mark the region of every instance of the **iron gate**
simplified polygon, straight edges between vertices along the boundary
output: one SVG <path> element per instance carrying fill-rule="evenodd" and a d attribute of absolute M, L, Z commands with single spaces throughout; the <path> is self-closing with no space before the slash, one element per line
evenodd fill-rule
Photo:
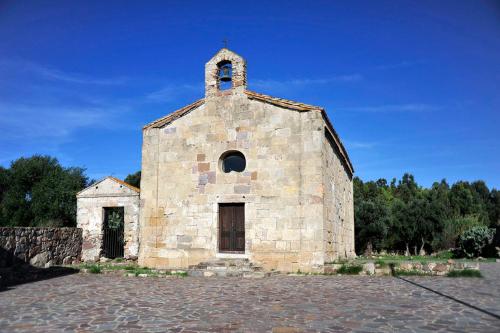
<path fill-rule="evenodd" d="M 124 256 L 124 207 L 111 207 L 109 208 L 104 208 L 103 238 L 103 255 L 107 258 L 111 258 L 111 259 Z"/>

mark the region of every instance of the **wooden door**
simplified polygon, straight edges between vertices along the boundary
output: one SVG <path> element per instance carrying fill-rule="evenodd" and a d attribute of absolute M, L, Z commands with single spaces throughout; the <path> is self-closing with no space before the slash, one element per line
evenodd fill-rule
<path fill-rule="evenodd" d="M 245 247 L 245 228 L 244 203 L 225 203 L 223 204 L 219 204 L 219 251 L 221 252 L 244 253 Z"/>

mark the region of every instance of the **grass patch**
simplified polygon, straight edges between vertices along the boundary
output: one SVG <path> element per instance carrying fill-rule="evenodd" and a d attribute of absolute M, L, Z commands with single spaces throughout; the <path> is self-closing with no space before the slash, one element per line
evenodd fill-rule
<path fill-rule="evenodd" d="M 139 266 L 135 265 L 129 265 L 125 266 L 117 265 L 103 264 L 105 265 L 101 265 L 102 268 L 106 270 L 133 270 L 137 268 Z"/>
<path fill-rule="evenodd" d="M 88 272 L 94 274 L 100 274 L 102 271 L 101 267 L 99 265 L 95 264 L 85 264 L 80 267 L 87 270 Z"/>
<path fill-rule="evenodd" d="M 447 277 L 462 277 L 477 278 L 481 278 L 482 276 L 481 272 L 479 270 L 469 269 L 465 269 L 461 270 L 454 270 L 450 271 L 447 275 Z"/>
<path fill-rule="evenodd" d="M 137 275 L 141 274 L 156 275 L 157 273 L 150 269 L 146 267 L 141 267 L 143 268 L 137 267 L 135 267 L 133 271 L 132 269 L 131 273 L 135 274 L 135 276 L 139 276 Z"/>
<path fill-rule="evenodd" d="M 145 267 L 139 268 L 141 267 L 133 267 L 133 269 L 129 269 L 128 272 L 134 274 L 136 275 L 134 276 L 139 276 L 139 274 L 146 274 L 149 276 L 157 277 L 160 276 L 166 276 L 164 275 L 170 276 L 187 277 L 188 273 L 184 271 L 178 271 L 170 272 L 172 271 L 160 272 L 156 271 L 156 270 Z"/>
<path fill-rule="evenodd" d="M 437 253 L 434 257 L 434 258 L 446 260 L 451 259 L 453 259 L 454 255 L 452 251 L 444 251 Z"/>
<path fill-rule="evenodd" d="M 340 259 L 333 261 L 329 262 L 325 262 L 325 265 L 338 264 L 345 264 L 349 262 L 349 260 L 347 259 Z"/>
<path fill-rule="evenodd" d="M 383 267 L 387 267 L 389 265 L 388 262 L 385 261 L 381 259 L 378 259 L 373 263 L 377 266 L 383 268 Z"/>
<path fill-rule="evenodd" d="M 89 273 L 98 274 L 104 271 L 121 271 L 138 276 L 141 274 L 146 274 L 149 276 L 165 276 L 165 275 L 181 277 L 187 277 L 188 273 L 184 271 L 176 271 L 172 272 L 170 271 L 162 272 L 152 269 L 145 267 L 140 267 L 135 264 L 121 265 L 115 265 L 107 263 L 96 263 L 94 264 L 84 263 L 77 266 L 81 269 L 86 269 Z"/>
<path fill-rule="evenodd" d="M 126 271 L 132 271 L 136 269 L 138 267 L 134 265 L 126 265 L 128 266 L 123 266 L 118 269 L 128 270 Z"/>
<path fill-rule="evenodd" d="M 360 256 L 353 260 L 354 263 L 363 264 L 369 262 L 375 261 L 376 264 L 380 264 L 384 262 L 388 264 L 406 262 L 417 262 L 422 264 L 426 264 L 430 262 L 440 263 L 441 262 L 445 262 L 450 259 L 452 259 L 456 262 L 461 262 L 465 263 L 478 262 L 477 259 L 459 258 L 458 259 L 452 258 L 452 252 L 447 251 L 434 256 L 415 256 L 393 255 L 389 255 L 370 257 L 366 257 Z M 479 262 L 494 262 L 497 260 L 494 258 L 482 258 Z"/>
<path fill-rule="evenodd" d="M 363 267 L 360 265 L 349 265 L 343 264 L 336 272 L 337 274 L 356 275 L 360 273 L 362 271 Z"/>

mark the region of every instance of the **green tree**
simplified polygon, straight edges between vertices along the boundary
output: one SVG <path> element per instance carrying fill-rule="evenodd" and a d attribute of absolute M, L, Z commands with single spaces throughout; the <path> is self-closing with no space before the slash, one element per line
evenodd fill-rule
<path fill-rule="evenodd" d="M 138 188 L 140 188 L 141 175 L 141 171 L 137 171 L 137 172 L 128 175 L 124 180 L 127 183 Z"/>
<path fill-rule="evenodd" d="M 21 158 L 13 162 L 8 170 L 6 179 L 7 185 L 0 204 L 2 220 L 5 225 L 18 226 L 76 226 L 76 193 L 87 185 L 87 179 L 84 174 L 84 170 L 80 168 L 63 168 L 56 159 L 48 156 L 35 156 L 28 158 Z"/>
<path fill-rule="evenodd" d="M 484 194 L 480 193 L 485 189 L 481 189 L 479 182 L 476 182 L 476 187 L 471 186 L 468 182 L 460 181 L 452 185 L 450 192 L 450 200 L 455 216 L 460 216 L 477 215 L 481 222 L 485 222 L 488 220 L 487 203 L 483 201 L 482 197 Z M 477 192 L 478 189 L 481 192 Z"/>
<path fill-rule="evenodd" d="M 8 170 L 0 166 L 0 226 L 5 225 L 6 225 L 6 222 L 2 213 L 2 202 L 4 195 L 6 192 L 8 188 L 8 180 L 9 176 L 8 174 Z"/>
<path fill-rule="evenodd" d="M 489 197 L 488 206 L 488 213 L 491 227 L 499 227 L 500 225 L 500 191 L 493 189 L 490 193 Z"/>
<path fill-rule="evenodd" d="M 433 248 L 438 249 L 451 249 L 455 247 L 458 237 L 462 234 L 467 230 L 473 227 L 481 225 L 477 217 L 478 216 L 467 216 L 463 217 L 457 216 L 456 217 L 446 218 L 442 223 L 442 228 L 439 233 L 435 237 L 433 243 Z"/>
<path fill-rule="evenodd" d="M 356 246 L 359 252 L 366 250 L 368 255 L 373 250 L 381 250 L 384 245 L 384 241 L 387 237 L 387 233 L 390 225 L 390 211 L 386 202 L 381 197 L 376 199 L 362 202 L 355 207 L 355 226 L 357 237 L 357 241 Z"/>
<path fill-rule="evenodd" d="M 369 255 L 373 250 L 381 250 L 387 248 L 388 231 L 391 226 L 391 219 L 390 204 L 391 196 L 389 188 L 385 179 L 380 179 L 375 182 L 371 182 L 363 183 L 357 176 L 354 180 L 355 220 L 356 248 L 358 252 L 364 252 Z"/>
<path fill-rule="evenodd" d="M 427 251 L 432 251 L 448 249 L 454 247 L 460 234 L 471 227 L 483 225 L 500 229 L 500 193 L 495 189 L 489 190 L 483 181 L 468 182 L 459 181 L 451 186 L 444 180 L 434 183 L 430 189 L 420 187 L 415 180 L 413 175 L 407 173 L 399 180 L 393 178 L 389 183 L 384 179 L 379 179 L 375 181 L 364 182 L 358 178 L 354 178 L 355 232 L 356 251 L 363 252 L 370 246 L 377 250 L 383 249 L 418 254 Z M 496 244 L 500 245 L 500 235 L 495 238 Z"/>

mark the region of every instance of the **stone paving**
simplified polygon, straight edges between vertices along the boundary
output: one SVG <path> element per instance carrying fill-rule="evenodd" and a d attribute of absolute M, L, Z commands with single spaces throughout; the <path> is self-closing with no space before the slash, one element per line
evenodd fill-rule
<path fill-rule="evenodd" d="M 277 276 L 261 279 L 223 278 L 147 278 L 76 274 L 18 286 L 0 292 L 0 332 L 56 332 L 65 331 L 90 332 L 280 332 L 500 332 L 500 320 L 454 301 L 393 277 L 342 276 Z M 411 279 L 493 312 L 500 314 L 500 264 L 489 264 L 484 268 L 486 279 L 455 279 L 439 277 L 415 278 Z"/>

